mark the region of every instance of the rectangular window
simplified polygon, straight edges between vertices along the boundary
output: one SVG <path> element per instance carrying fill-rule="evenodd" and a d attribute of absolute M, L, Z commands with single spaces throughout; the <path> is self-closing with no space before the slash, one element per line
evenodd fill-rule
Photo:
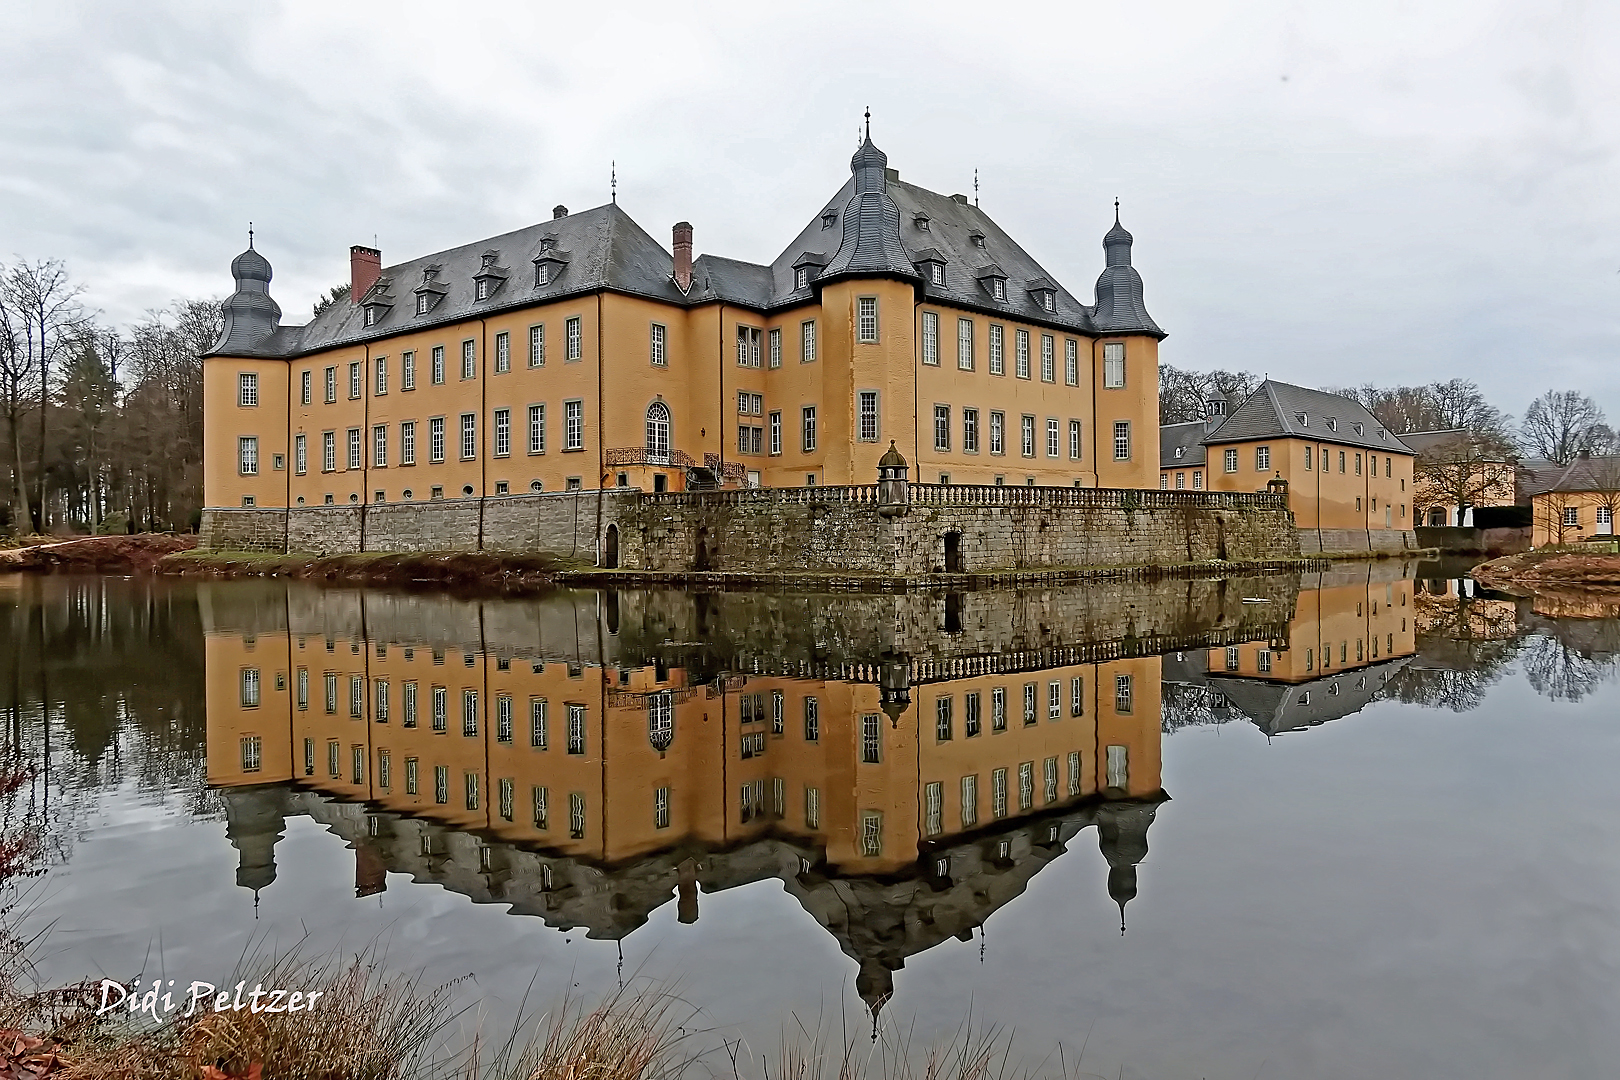
<path fill-rule="evenodd" d="M 942 820 L 943 800 L 942 784 L 938 782 L 927 782 L 924 789 L 924 819 L 923 828 L 925 836 L 938 836 L 943 830 Z"/>
<path fill-rule="evenodd" d="M 1068 427 L 1069 456 L 1071 460 L 1080 460 L 1082 456 L 1082 428 L 1081 421 L 1077 419 L 1069 419 Z"/>
<path fill-rule="evenodd" d="M 296 705 L 299 710 L 307 710 L 309 702 L 309 674 L 307 668 L 299 667 L 297 671 L 296 682 Z"/>
<path fill-rule="evenodd" d="M 991 411 L 989 419 L 990 424 L 989 433 L 989 452 L 993 455 L 1000 455 L 1004 453 L 1004 414 L 999 411 Z"/>
<path fill-rule="evenodd" d="M 1018 328 L 1015 332 L 1015 377 L 1023 379 L 1029 379 L 1031 374 L 1030 365 L 1030 346 L 1029 331 Z"/>
<path fill-rule="evenodd" d="M 497 728 L 496 737 L 498 742 L 509 744 L 513 741 L 513 700 L 511 696 L 506 694 L 497 695 Z"/>
<path fill-rule="evenodd" d="M 957 356 L 959 370 L 970 371 L 974 369 L 974 341 L 973 337 L 974 327 L 973 321 L 968 318 L 958 318 L 958 329 Z"/>
<path fill-rule="evenodd" d="M 576 756 L 586 754 L 586 736 L 585 732 L 586 708 L 583 704 L 567 704 L 567 753 Z"/>
<path fill-rule="evenodd" d="M 1046 425 L 1046 455 L 1050 458 L 1056 458 L 1060 456 L 1061 448 L 1060 424 L 1057 418 L 1047 418 Z"/>
<path fill-rule="evenodd" d="M 1070 386 L 1078 386 L 1078 342 L 1074 339 L 1065 339 L 1065 383 Z"/>
<path fill-rule="evenodd" d="M 757 368 L 760 366 L 760 329 L 738 325 L 736 331 L 736 356 L 738 366 Z"/>
<path fill-rule="evenodd" d="M 545 360 L 545 328 L 543 324 L 534 324 L 529 329 L 529 349 L 528 366 L 532 368 L 544 366 Z"/>
<path fill-rule="evenodd" d="M 997 687 L 992 689 L 992 732 L 1002 732 L 1007 730 L 1006 692 L 1004 687 Z"/>
<path fill-rule="evenodd" d="M 1033 458 L 1036 454 L 1035 433 L 1035 417 L 1025 414 L 1021 419 L 1021 456 Z"/>
<path fill-rule="evenodd" d="M 383 468 L 387 466 L 388 430 L 386 425 L 374 425 L 373 430 L 373 468 Z"/>
<path fill-rule="evenodd" d="M 401 449 L 401 465 L 412 465 L 416 464 L 415 449 L 415 435 L 416 423 L 412 421 L 402 421 L 400 427 Z"/>
<path fill-rule="evenodd" d="M 496 409 L 493 416 L 494 424 L 494 454 L 498 457 L 504 457 L 510 454 L 511 435 L 510 430 L 510 409 Z"/>
<path fill-rule="evenodd" d="M 294 459 L 295 471 L 297 475 L 304 475 L 307 471 L 307 436 L 301 433 L 294 436 Z"/>
<path fill-rule="evenodd" d="M 476 458 L 476 414 L 470 413 L 462 413 L 460 419 L 460 456 L 462 460 L 470 460 Z"/>
<path fill-rule="evenodd" d="M 783 453 L 782 442 L 782 415 L 780 411 L 774 411 L 769 414 L 769 452 L 773 455 L 779 455 Z"/>
<path fill-rule="evenodd" d="M 328 672 L 324 674 L 323 680 L 324 688 L 324 705 L 325 713 L 329 715 L 335 715 L 337 711 L 338 678 L 335 673 Z"/>
<path fill-rule="evenodd" d="M 419 759 L 415 757 L 405 757 L 405 790 L 407 794 L 417 794 L 419 789 Z"/>
<path fill-rule="evenodd" d="M 258 441 L 256 437 L 240 437 L 238 441 L 239 449 L 239 472 L 243 475 L 258 475 Z"/>
<path fill-rule="evenodd" d="M 656 829 L 664 829 L 670 826 L 670 789 L 666 786 L 655 788 L 654 797 L 654 824 Z"/>
<path fill-rule="evenodd" d="M 1104 369 L 1104 388 L 1123 388 L 1125 384 L 1125 347 L 1123 343 L 1106 343 L 1103 347 Z"/>
<path fill-rule="evenodd" d="M 1115 712 L 1120 715 L 1129 715 L 1133 708 L 1133 689 L 1132 676 L 1128 674 L 1115 675 Z"/>
<path fill-rule="evenodd" d="M 327 763 L 329 776 L 335 779 L 341 776 L 341 747 L 339 741 L 331 738 L 327 743 L 328 755 Z"/>
<path fill-rule="evenodd" d="M 374 396 L 386 396 L 388 389 L 388 370 L 386 357 L 375 357 L 374 362 Z"/>
<path fill-rule="evenodd" d="M 881 714 L 864 714 L 861 718 L 862 748 L 862 762 L 868 764 L 879 763 L 881 755 Z"/>
<path fill-rule="evenodd" d="M 1034 682 L 1023 684 L 1023 722 L 1026 727 L 1037 723 L 1037 688 Z"/>
<path fill-rule="evenodd" d="M 349 681 L 349 717 L 356 719 L 364 718 L 365 678 L 360 675 L 351 675 Z"/>
<path fill-rule="evenodd" d="M 576 316 L 566 320 L 565 326 L 566 348 L 566 361 L 575 362 L 582 360 L 582 322 L 580 317 Z"/>
<path fill-rule="evenodd" d="M 434 463 L 442 463 L 445 459 L 445 434 L 443 417 L 435 417 L 429 419 L 429 449 L 430 461 Z"/>
<path fill-rule="evenodd" d="M 1034 762 L 1021 762 L 1018 767 L 1019 805 L 1019 810 L 1029 810 L 1033 807 L 1034 785 L 1034 778 L 1033 774 Z"/>
<path fill-rule="evenodd" d="M 964 694 L 964 737 L 969 738 L 978 736 L 981 732 L 981 700 L 979 691 L 972 691 Z"/>
<path fill-rule="evenodd" d="M 1054 337 L 1049 334 L 1041 334 L 1041 378 L 1043 382 L 1054 383 L 1056 379 L 1055 368 L 1055 346 Z"/>
<path fill-rule="evenodd" d="M 445 354 L 443 345 L 433 346 L 430 353 L 430 380 L 432 384 L 439 385 L 446 381 L 445 372 Z"/>
<path fill-rule="evenodd" d="M 878 408 L 878 393 L 874 391 L 859 391 L 858 396 L 858 439 L 863 442 L 877 442 L 879 437 Z M 776 447 L 777 439 L 774 423 L 772 441 L 773 453 L 780 451 Z M 773 413 L 773 418 L 780 414 Z"/>
<path fill-rule="evenodd" d="M 402 726 L 406 728 L 417 728 L 418 714 L 418 684 L 414 681 L 408 681 L 403 684 L 402 693 Z"/>
<path fill-rule="evenodd" d="M 373 714 L 375 722 L 385 724 L 389 722 L 390 704 L 390 690 L 389 679 L 374 679 L 373 684 Z"/>
<path fill-rule="evenodd" d="M 305 406 L 310 405 L 312 400 L 312 372 L 309 370 L 303 370 L 300 376 L 300 403 Z"/>
<path fill-rule="evenodd" d="M 258 403 L 258 386 L 257 373 L 239 373 L 239 406 L 246 407 L 256 407 Z"/>
<path fill-rule="evenodd" d="M 315 739 L 305 737 L 304 742 L 304 775 L 313 777 L 315 769 Z"/>
<path fill-rule="evenodd" d="M 1338 451 L 1338 472 L 1343 475 L 1346 471 L 1346 451 Z"/>
<path fill-rule="evenodd" d="M 362 448 L 360 428 L 356 427 L 347 429 L 347 469 L 356 470 L 362 468 Z"/>
<path fill-rule="evenodd" d="M 861 852 L 864 857 L 879 857 L 882 853 L 882 814 L 878 811 L 863 811 L 861 815 Z"/>
<path fill-rule="evenodd" d="M 401 354 L 401 391 L 415 390 L 415 351 L 406 350 Z"/>
<path fill-rule="evenodd" d="M 1047 703 L 1049 720 L 1057 720 L 1061 718 L 1062 710 L 1062 686 L 1060 681 L 1054 680 L 1048 683 Z"/>
<path fill-rule="evenodd" d="M 801 447 L 802 451 L 807 453 L 816 451 L 817 445 L 817 427 L 816 406 L 804 406 L 802 410 L 802 430 Z"/>
<path fill-rule="evenodd" d="M 989 328 L 989 374 L 998 376 L 1004 375 L 1004 328 L 997 324 L 991 324 Z"/>
<path fill-rule="evenodd" d="M 1059 798 L 1058 787 L 1058 758 L 1053 756 L 1045 759 L 1043 763 L 1043 772 L 1044 802 L 1048 804 L 1056 802 Z"/>
<path fill-rule="evenodd" d="M 240 673 L 240 705 L 245 708 L 255 708 L 260 704 L 260 693 L 261 681 L 259 669 L 243 668 Z"/>
<path fill-rule="evenodd" d="M 461 355 L 461 379 L 466 380 L 475 378 L 477 374 L 476 342 L 472 339 L 467 339 L 462 342 Z"/>
<path fill-rule="evenodd" d="M 858 342 L 863 343 L 876 343 L 879 339 L 878 302 L 876 297 L 859 297 L 857 303 L 857 320 Z"/>
<path fill-rule="evenodd" d="M 1229 448 L 1224 451 L 1223 458 L 1223 463 L 1224 471 L 1228 473 L 1236 473 L 1238 470 L 1238 451 L 1234 448 Z"/>
<path fill-rule="evenodd" d="M 1131 460 L 1131 424 L 1127 421 L 1117 421 L 1114 425 L 1114 460 L 1119 461 Z"/>
<path fill-rule="evenodd" d="M 548 700 L 543 698 L 535 697 L 530 699 L 530 728 L 531 748 L 543 750 L 548 749 Z"/>
<path fill-rule="evenodd" d="M 949 696 L 936 697 L 936 742 L 952 741 L 953 736 L 954 721 L 953 714 L 953 698 Z"/>
<path fill-rule="evenodd" d="M 1201 470 L 1195 470 L 1193 473 L 1193 483 L 1192 485 L 1194 490 L 1202 490 L 1203 486 L 1203 474 Z"/>
<path fill-rule="evenodd" d="M 963 829 L 970 829 L 976 827 L 978 820 L 977 795 L 977 774 L 962 776 L 960 783 L 961 802 L 960 813 L 961 821 Z"/>
<path fill-rule="evenodd" d="M 805 826 L 809 829 L 819 829 L 819 820 L 820 794 L 818 788 L 807 786 L 805 790 Z"/>
<path fill-rule="evenodd" d="M 329 366 L 324 369 L 324 402 L 329 403 L 335 403 L 337 399 L 337 367 Z"/>
<path fill-rule="evenodd" d="M 1314 455 L 1312 447 L 1308 446 L 1304 448 L 1304 467 L 1306 471 L 1313 471 L 1313 463 Z"/>
<path fill-rule="evenodd" d="M 1262 472 L 1269 471 L 1270 467 L 1270 450 L 1269 446 L 1258 446 L 1255 451 L 1255 469 Z"/>
<path fill-rule="evenodd" d="M 496 333 L 495 342 L 495 373 L 505 373 L 510 371 L 510 344 L 509 333 L 505 331 Z"/>
<path fill-rule="evenodd" d="M 815 361 L 817 357 L 817 333 L 815 320 L 806 320 L 801 325 L 801 363 L 807 363 Z"/>
<path fill-rule="evenodd" d="M 358 400 L 362 395 L 362 374 L 360 361 L 350 362 L 348 369 L 348 376 L 349 386 L 348 397 L 352 400 Z"/>
<path fill-rule="evenodd" d="M 463 736 L 468 737 L 475 737 L 478 732 L 478 690 L 463 690 Z"/>
<path fill-rule="evenodd" d="M 937 366 L 939 362 L 939 317 L 937 313 L 931 312 L 924 312 L 922 316 L 922 343 L 921 362 L 926 365 Z"/>
<path fill-rule="evenodd" d="M 804 739 L 808 742 L 817 742 L 819 738 L 819 703 L 817 698 L 808 696 L 803 699 Z"/>
<path fill-rule="evenodd" d="M 449 770 L 448 766 L 436 765 L 434 769 L 435 777 L 435 803 L 440 804 L 448 804 L 448 784 Z"/>
<path fill-rule="evenodd" d="M 545 786 L 532 786 L 532 797 L 533 821 L 535 829 L 542 831 L 547 831 L 549 823 L 548 807 L 549 801 L 549 788 Z"/>
<path fill-rule="evenodd" d="M 667 343 L 667 329 L 665 325 L 657 323 L 652 323 L 650 329 L 650 362 L 657 366 L 667 366 L 668 362 Z"/>
<path fill-rule="evenodd" d="M 1107 788 L 1122 789 L 1128 787 L 1128 747 L 1121 745 L 1108 745 L 1106 749 L 1106 784 Z"/>
<path fill-rule="evenodd" d="M 936 452 L 948 452 L 951 447 L 950 429 L 951 413 L 949 405 L 934 405 L 934 448 Z"/>
<path fill-rule="evenodd" d="M 583 402 L 579 400 L 565 401 L 565 450 L 584 450 L 583 425 Z"/>
<path fill-rule="evenodd" d="M 1071 707 L 1071 715 L 1077 717 L 1082 716 L 1084 712 L 1083 679 L 1077 676 L 1071 679 L 1070 693 Z"/>
<path fill-rule="evenodd" d="M 768 341 L 769 367 L 777 370 L 782 364 L 782 333 L 780 328 L 772 328 L 768 335 Z"/>
<path fill-rule="evenodd" d="M 1007 813 L 1007 769 L 999 768 L 992 771 L 992 817 L 999 819 L 1005 817 Z"/>
<path fill-rule="evenodd" d="M 1067 794 L 1071 797 L 1077 797 L 1082 793 L 1081 754 L 1077 751 L 1070 751 L 1067 756 Z"/>
<path fill-rule="evenodd" d="M 979 411 L 975 408 L 963 408 L 963 425 L 962 450 L 968 453 L 979 453 Z"/>
<path fill-rule="evenodd" d="M 1565 507 L 1563 510 L 1563 524 L 1566 526 L 1574 526 L 1579 524 L 1579 507 Z"/>
<path fill-rule="evenodd" d="M 431 729 L 436 732 L 443 733 L 447 731 L 448 713 L 448 695 L 447 688 L 440 686 L 433 686 L 431 692 Z"/>

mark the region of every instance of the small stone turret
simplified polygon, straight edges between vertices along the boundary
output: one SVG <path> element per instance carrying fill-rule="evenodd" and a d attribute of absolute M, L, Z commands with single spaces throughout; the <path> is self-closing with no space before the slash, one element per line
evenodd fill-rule
<path fill-rule="evenodd" d="M 890 449 L 880 458 L 878 470 L 878 499 L 879 513 L 884 516 L 900 516 L 909 511 L 909 483 L 907 478 L 908 464 L 903 456 L 898 452 L 895 441 L 891 440 Z"/>

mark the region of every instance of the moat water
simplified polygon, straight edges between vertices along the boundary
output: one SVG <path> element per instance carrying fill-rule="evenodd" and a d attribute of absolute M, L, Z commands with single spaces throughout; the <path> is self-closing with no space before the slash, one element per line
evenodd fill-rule
<path fill-rule="evenodd" d="M 635 979 L 676 983 L 706 1046 L 740 1038 L 758 1066 L 793 1021 L 909 1030 L 919 1046 L 972 1020 L 1003 1027 L 1030 1068 L 1061 1046 L 1070 1075 L 1153 1078 L 1610 1076 L 1620 1055 L 1620 618 L 1601 605 L 1492 598 L 1438 565 L 1384 562 L 1306 576 L 900 596 L 563 592 L 527 601 L 322 589 L 300 585 L 13 576 L 0 582 L 5 770 L 23 768 L 25 783 L 0 799 L 0 833 L 41 837 L 25 932 L 50 927 L 35 959 L 48 982 L 95 977 L 225 981 L 245 949 L 386 946 L 391 963 L 449 982 L 501 1033 L 520 1001 L 591 1000 Z"/>

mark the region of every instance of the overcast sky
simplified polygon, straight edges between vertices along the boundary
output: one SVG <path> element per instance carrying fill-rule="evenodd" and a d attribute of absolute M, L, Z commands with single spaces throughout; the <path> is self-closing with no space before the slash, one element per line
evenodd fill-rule
<path fill-rule="evenodd" d="M 667 247 L 672 222 L 691 220 L 698 251 L 768 262 L 846 178 L 862 109 L 872 107 L 874 139 L 905 179 L 945 193 L 968 192 L 979 168 L 982 206 L 1075 294 L 1089 302 L 1118 195 L 1154 317 L 1169 333 L 1160 357 L 1179 366 L 1244 368 L 1308 385 L 1474 378 L 1512 414 L 1548 387 L 1586 389 L 1620 420 L 1620 160 L 1620 3 L 1534 2 L 1185 3 L 737 5 L 354 3 L 10 3 L 0 44 L 0 256 L 61 257 L 108 320 L 122 323 L 177 297 L 222 296 L 252 218 L 287 322 L 304 322 L 319 291 L 346 280 L 348 245 L 378 241 L 388 263 L 494 235 L 548 217 L 554 203 L 581 210 L 608 200 L 609 161 L 617 160 L 620 204 Z"/>

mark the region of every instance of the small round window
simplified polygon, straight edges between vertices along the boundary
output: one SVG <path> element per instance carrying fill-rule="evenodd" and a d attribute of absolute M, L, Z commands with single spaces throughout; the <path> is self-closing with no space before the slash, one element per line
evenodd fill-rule
<path fill-rule="evenodd" d="M 403 499 L 406 501 L 410 501 L 413 497 L 413 493 L 411 489 L 404 489 L 402 493 Z"/>
<path fill-rule="evenodd" d="M 541 480 L 536 479 L 531 481 L 529 488 L 530 492 L 535 493 L 539 493 L 543 491 L 543 485 Z"/>
<path fill-rule="evenodd" d="M 472 485 L 468 484 L 463 486 L 462 492 L 463 496 L 472 496 L 474 492 L 474 489 Z"/>

